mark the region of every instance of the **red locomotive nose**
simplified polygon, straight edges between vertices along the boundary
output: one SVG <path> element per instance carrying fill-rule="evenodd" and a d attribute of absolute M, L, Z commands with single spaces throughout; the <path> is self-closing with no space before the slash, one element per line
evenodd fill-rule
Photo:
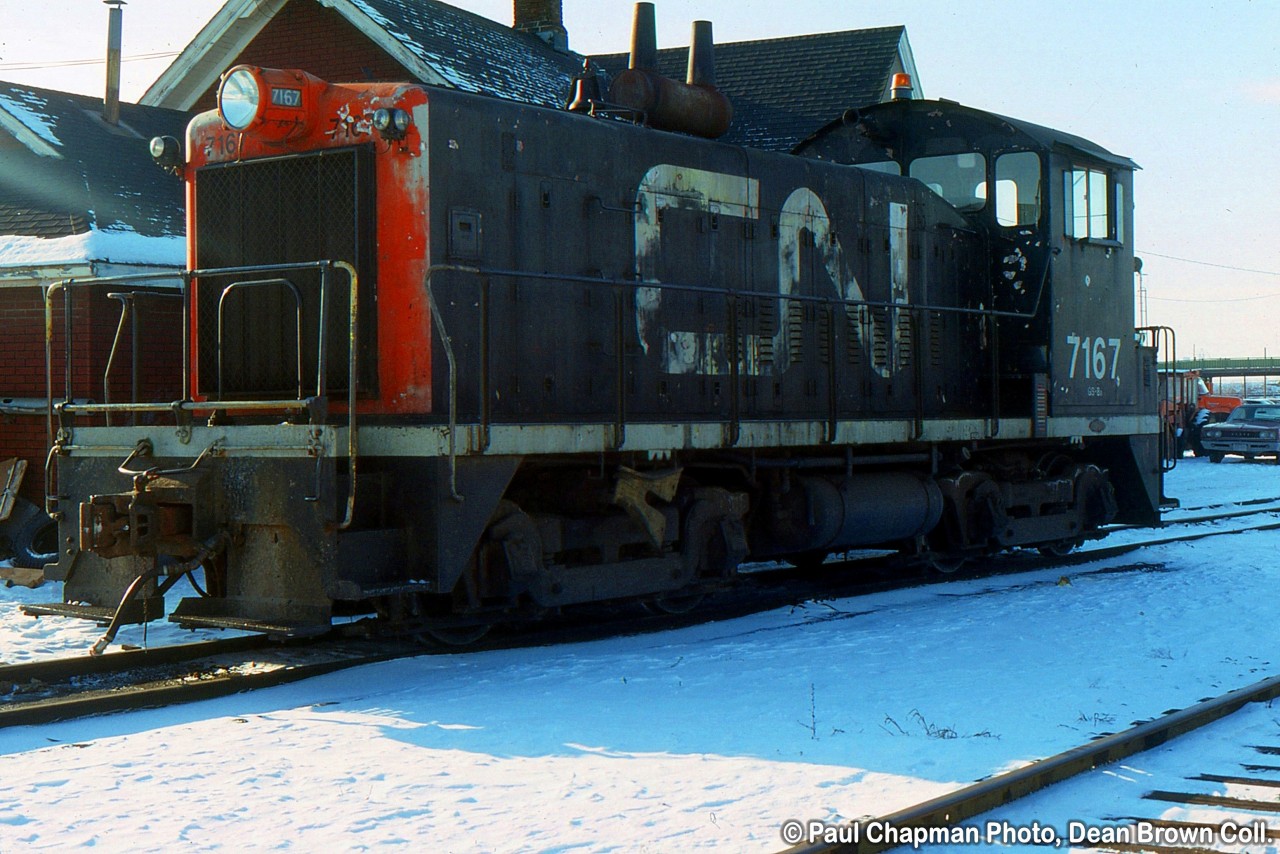
<path fill-rule="evenodd" d="M 218 93 L 218 110 L 223 121 L 231 130 L 253 133 L 270 140 L 279 140 L 304 133 L 314 120 L 319 95 L 329 84 L 304 71 L 271 69 L 241 64 L 229 70 L 222 78 Z"/>

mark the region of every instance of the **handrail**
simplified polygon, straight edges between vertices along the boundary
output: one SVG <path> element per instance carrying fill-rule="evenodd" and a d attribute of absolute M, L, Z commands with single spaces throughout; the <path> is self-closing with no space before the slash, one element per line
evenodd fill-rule
<path fill-rule="evenodd" d="M 349 528 L 353 521 L 356 492 L 358 449 L 357 411 L 358 345 L 359 276 L 353 265 L 342 261 L 337 261 L 332 264 L 347 273 L 349 286 L 348 414 L 348 457 L 349 489 L 345 519 L 338 527 L 342 530 Z M 321 371 L 325 366 L 318 366 Z"/>
<path fill-rule="evenodd" d="M 188 287 L 190 273 L 169 271 L 161 273 L 143 273 L 85 279 L 70 278 L 59 280 L 48 285 L 44 292 L 45 314 L 45 349 L 47 444 L 51 447 L 56 444 L 53 426 L 53 386 L 52 363 L 53 321 L 53 296 L 60 291 L 69 291 L 74 287 L 159 281 L 181 280 L 181 291 L 185 293 Z M 66 341 L 68 382 L 63 399 L 68 401 L 72 396 L 69 384 L 70 368 L 70 340 Z"/>
<path fill-rule="evenodd" d="M 297 397 L 301 399 L 303 395 L 302 312 L 302 297 L 300 289 L 288 279 L 278 277 L 274 278 L 232 282 L 226 286 L 219 297 L 217 323 L 217 395 L 219 400 L 223 399 L 224 314 L 225 303 L 232 291 L 243 288 L 283 286 L 291 293 L 295 301 L 295 336 Z M 323 356 L 323 348 L 324 332 L 323 319 L 324 290 L 322 285 L 321 292 L 321 322 L 320 326 L 321 356 Z M 319 363 L 323 367 L 323 357 Z"/>
<path fill-rule="evenodd" d="M 198 269 L 174 272 L 132 274 L 84 279 L 69 278 L 50 283 L 44 291 L 45 313 L 45 358 L 47 442 L 50 448 L 45 467 L 45 504 L 48 515 L 59 518 L 53 461 L 63 439 L 55 430 L 55 410 L 63 416 L 120 413 L 172 413 L 185 412 L 306 410 L 312 408 L 325 389 L 326 363 L 318 364 L 317 397 L 302 398 L 300 354 L 298 397 L 293 399 L 227 401 L 222 399 L 221 376 L 221 339 L 219 343 L 219 400 L 193 400 L 189 385 L 191 341 L 191 330 L 189 321 L 191 284 L 194 279 L 204 276 L 258 275 L 313 270 L 321 274 L 322 301 L 326 301 L 327 277 L 330 270 L 339 269 L 347 274 L 349 291 L 347 442 L 349 484 L 343 517 L 338 529 L 349 529 L 354 519 L 359 446 L 357 405 L 359 366 L 359 276 L 354 266 L 346 261 L 321 260 L 297 263 Z M 186 309 L 183 313 L 183 395 L 181 400 L 164 403 L 71 403 L 70 336 L 67 341 L 67 385 L 63 399 L 55 405 L 53 378 L 53 300 L 57 293 L 79 287 L 180 280 Z M 219 340 L 221 336 L 221 309 L 228 290 L 253 284 L 283 283 L 298 289 L 283 278 L 257 281 L 233 283 L 224 290 L 219 303 Z M 327 360 L 326 331 L 322 326 L 319 331 L 318 359 Z M 301 334 L 296 339 L 301 350 Z"/>
<path fill-rule="evenodd" d="M 185 293 L 189 283 L 188 274 L 172 271 L 152 273 L 142 273 L 119 276 L 85 279 L 67 278 L 51 283 L 44 290 L 45 330 L 46 428 L 46 440 L 49 450 L 46 456 L 44 475 L 44 499 L 46 514 L 57 520 L 61 515 L 56 509 L 57 496 L 53 494 L 52 462 L 58 447 L 58 438 L 54 430 L 54 406 L 52 358 L 53 326 L 53 296 L 63 290 L 70 296 L 71 288 L 79 286 L 158 281 L 171 281 L 176 278 L 181 281 L 181 291 Z M 70 335 L 68 334 L 66 344 L 66 383 L 63 406 L 72 398 L 71 387 L 71 356 Z M 67 310 L 68 322 L 71 314 Z"/>
<path fill-rule="evenodd" d="M 455 265 L 432 265 L 425 274 L 424 285 L 429 308 L 432 314 L 434 326 L 438 333 L 445 352 L 449 377 L 448 432 L 448 456 L 450 467 L 450 494 L 452 499 L 460 502 L 464 500 L 457 488 L 457 450 L 456 446 L 457 408 L 457 364 L 451 340 L 434 295 L 432 280 L 436 272 L 478 272 L 478 268 Z"/>
<path fill-rule="evenodd" d="M 55 445 L 52 381 L 52 298 L 58 291 L 77 285 L 182 278 L 184 295 L 190 300 L 192 280 L 202 276 L 228 276 L 314 270 L 320 272 L 323 292 L 328 271 L 337 267 L 347 273 L 349 282 L 348 449 L 350 482 L 344 517 L 339 528 L 350 527 L 354 514 L 359 449 L 357 405 L 359 284 L 357 271 L 347 262 L 322 260 L 302 263 L 199 269 L 181 273 L 145 274 L 88 280 L 65 280 L 50 285 L 46 292 L 46 367 L 48 435 L 51 446 Z M 732 316 L 728 318 L 730 333 L 737 328 L 736 305 L 743 296 L 766 295 L 732 288 L 673 282 L 658 283 L 594 276 L 487 268 L 446 263 L 433 265 L 426 271 L 424 284 L 433 322 L 449 364 L 449 454 L 451 473 L 450 489 L 455 498 L 462 499 L 457 490 L 458 367 L 451 340 L 433 292 L 432 279 L 436 273 L 451 272 L 494 278 L 511 278 L 608 286 L 618 294 L 641 287 L 657 287 L 664 290 L 721 297 Z M 1026 319 L 1035 315 L 1041 304 L 1048 265 L 1030 312 L 929 304 L 910 305 L 830 295 L 783 294 L 778 296 L 794 303 L 821 305 L 830 313 L 840 308 L 883 308 L 894 312 L 908 310 L 913 321 L 930 311 L 945 315 L 977 317 L 992 325 L 997 318 Z M 74 404 L 64 401 L 56 408 L 67 415 L 98 413 L 182 411 L 301 409 L 311 406 L 315 398 L 304 400 L 300 388 L 297 400 L 248 401 L 194 401 L 185 387 L 183 401 L 166 404 Z M 736 340 L 730 344 L 730 368 L 729 435 L 736 440 L 740 418 L 738 353 Z M 625 393 L 621 371 L 617 393 L 619 446 L 625 429 Z M 191 350 L 191 332 L 184 312 L 184 364 Z M 325 390 L 326 365 L 318 364 L 317 397 Z M 321 329 L 318 358 L 327 358 L 325 329 Z M 619 301 L 616 324 L 625 324 L 627 313 Z M 834 439 L 835 409 L 829 420 L 830 439 Z M 835 370 L 835 349 L 829 355 L 831 373 Z M 917 361 L 921 355 L 918 341 L 914 343 Z M 622 369 L 622 351 L 618 350 L 618 369 Z M 913 323 L 917 336 L 920 332 L 920 323 Z M 184 387 L 190 373 L 184 370 Z"/>
<path fill-rule="evenodd" d="M 1158 441 L 1162 475 L 1175 469 L 1180 455 L 1178 429 L 1182 426 L 1170 423 L 1165 413 L 1166 389 L 1172 385 L 1173 396 L 1168 403 L 1176 414 L 1188 403 L 1183 397 L 1178 382 L 1167 384 L 1164 378 L 1172 376 L 1177 361 L 1176 332 L 1172 327 L 1157 325 L 1137 328 L 1137 332 L 1148 346 L 1155 348 L 1157 360 L 1155 367 L 1158 381 L 1156 391 L 1157 407 L 1162 416 L 1162 423 Z"/>
<path fill-rule="evenodd" d="M 121 304 L 121 314 L 103 375 L 103 403 L 110 403 L 110 379 L 114 362 L 126 323 L 130 316 L 133 305 L 133 294 L 112 292 L 107 294 L 108 299 L 118 299 Z M 136 315 L 134 315 L 134 322 L 131 335 L 133 354 L 131 369 L 132 379 L 131 402 L 136 402 L 138 381 L 137 370 L 137 332 Z M 110 417 L 108 413 L 106 423 L 110 427 Z"/>
<path fill-rule="evenodd" d="M 767 296 L 762 292 L 744 291 L 739 289 L 673 282 L 653 282 L 582 275 L 515 270 L 448 263 L 433 264 L 424 273 L 424 287 L 433 325 L 446 357 L 449 384 L 447 410 L 450 493 L 454 500 L 463 500 L 457 489 L 458 364 L 452 341 L 434 293 L 433 280 L 437 273 L 458 273 L 484 278 L 511 278 L 612 287 L 616 292 L 647 287 L 723 298 L 726 308 L 726 335 L 734 339 L 729 342 L 730 401 L 727 428 L 731 442 L 736 444 L 740 431 L 740 372 L 738 364 L 736 305 L 743 296 Z M 996 351 L 994 321 L 998 318 L 1029 319 L 1037 314 L 1046 288 L 1049 264 L 1045 266 L 1032 308 L 1029 312 L 924 304 L 916 304 L 800 294 L 766 294 L 793 302 L 817 304 L 832 313 L 831 324 L 838 308 L 847 311 L 854 308 L 887 309 L 891 317 L 902 311 L 907 311 L 913 338 L 914 372 L 921 371 L 923 325 L 918 320 L 930 312 L 946 315 L 976 317 L 993 326 L 988 335 Z M 618 299 L 615 324 L 617 353 L 616 378 L 615 446 L 621 448 L 625 435 L 625 401 L 622 338 L 626 312 Z M 831 410 L 827 419 L 828 442 L 835 442 L 838 400 L 833 388 L 829 402 Z M 991 365 L 993 392 L 998 402 L 998 356 L 993 352 Z M 918 404 L 913 418 L 918 436 L 923 433 L 923 413 Z M 483 300 L 482 334 L 488 335 L 489 314 L 487 300 Z M 833 346 L 829 356 L 828 374 L 834 378 L 836 357 Z M 480 389 L 488 388 L 488 377 L 480 378 Z M 482 416 L 488 403 L 480 401 Z"/>
<path fill-rule="evenodd" d="M 126 322 L 131 320 L 131 403 L 137 403 L 139 384 L 139 312 L 135 303 L 139 297 L 151 297 L 186 298 L 184 293 L 173 293 L 165 291 L 134 291 L 130 292 L 107 292 L 106 297 L 121 302 L 121 314 L 103 375 L 103 403 L 110 403 L 110 381 L 113 365 L 116 358 Z M 110 415 L 106 414 L 107 424 L 110 427 Z"/>

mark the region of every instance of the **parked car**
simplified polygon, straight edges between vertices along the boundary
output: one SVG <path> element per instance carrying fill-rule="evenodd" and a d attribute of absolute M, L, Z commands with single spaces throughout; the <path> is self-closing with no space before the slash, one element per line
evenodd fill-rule
<path fill-rule="evenodd" d="M 1259 456 L 1271 456 L 1280 465 L 1280 404 L 1251 404 L 1247 403 L 1233 409 L 1226 421 L 1204 426 L 1201 432 L 1201 443 L 1211 462 L 1220 463 L 1226 454 L 1238 455 L 1250 459 Z"/>

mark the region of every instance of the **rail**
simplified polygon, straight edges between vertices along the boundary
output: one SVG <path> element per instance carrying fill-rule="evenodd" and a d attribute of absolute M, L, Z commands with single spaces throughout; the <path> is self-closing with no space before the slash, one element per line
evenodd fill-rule
<path fill-rule="evenodd" d="M 347 389 L 348 492 L 340 529 L 349 528 L 354 518 L 359 447 L 357 404 L 359 360 L 359 276 L 353 265 L 345 261 L 319 260 L 300 263 L 214 268 L 81 279 L 65 279 L 51 284 L 44 291 L 46 396 L 45 405 L 49 451 L 45 467 L 45 511 L 54 519 L 61 518 L 53 461 L 68 437 L 63 421 L 79 416 L 102 415 L 109 425 L 112 414 L 172 413 L 181 426 L 184 415 L 197 412 L 217 412 L 326 411 L 328 350 L 325 308 L 331 271 L 340 270 L 347 275 L 349 298 Z M 76 403 L 72 394 L 73 376 L 71 312 L 71 294 L 77 289 L 90 286 L 136 285 L 159 281 L 179 279 L 182 302 L 182 395 L 180 400 L 157 403 Z M 303 397 L 301 378 L 301 334 L 297 338 L 299 366 L 297 397 L 268 400 L 224 400 L 222 393 L 222 304 L 228 292 L 236 288 L 286 282 L 282 274 L 313 270 L 320 275 L 320 307 L 316 360 L 317 380 L 315 397 Z M 195 400 L 190 384 L 191 332 L 191 283 L 199 278 L 214 276 L 268 277 L 233 282 L 224 288 L 219 303 L 217 359 L 218 369 L 218 400 Z M 54 297 L 64 292 L 65 358 L 65 383 L 62 398 L 56 396 L 53 373 Z M 119 328 L 108 365 L 110 369 L 119 339 Z"/>
<path fill-rule="evenodd" d="M 1269 702 L 1280 696 L 1280 677 L 1274 677 L 1227 693 L 1058 754 L 1034 762 L 1010 772 L 1000 774 L 921 804 L 876 819 L 876 823 L 897 828 L 929 828 L 954 827 L 965 821 L 1055 784 L 1100 767 L 1157 747 L 1173 739 L 1211 724 L 1254 702 Z M 864 832 L 856 836 L 861 842 L 809 844 L 786 849 L 786 854 L 824 854 L 828 852 L 881 852 L 897 846 L 891 842 L 872 842 Z"/>

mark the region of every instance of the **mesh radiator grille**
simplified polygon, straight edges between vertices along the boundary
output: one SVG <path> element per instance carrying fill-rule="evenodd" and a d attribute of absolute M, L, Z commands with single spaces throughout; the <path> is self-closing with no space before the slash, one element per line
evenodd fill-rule
<path fill-rule="evenodd" d="M 376 314 L 373 298 L 374 220 L 373 155 L 364 147 L 206 167 L 196 175 L 196 268 L 204 269 L 301 263 L 325 260 L 353 263 L 360 275 L 360 391 L 375 392 Z M 293 397 L 297 393 L 298 360 L 297 305 L 293 290 L 284 284 L 231 285 L 279 277 L 288 279 L 300 297 L 303 395 L 313 394 L 316 386 L 321 308 L 320 272 L 312 270 L 264 274 L 203 276 L 193 286 L 197 313 L 199 393 L 217 398 L 219 385 L 218 318 L 221 301 L 222 329 L 221 385 L 223 398 Z M 348 389 L 349 320 L 347 276 L 338 270 L 330 274 L 325 302 L 326 384 L 330 392 Z"/>

